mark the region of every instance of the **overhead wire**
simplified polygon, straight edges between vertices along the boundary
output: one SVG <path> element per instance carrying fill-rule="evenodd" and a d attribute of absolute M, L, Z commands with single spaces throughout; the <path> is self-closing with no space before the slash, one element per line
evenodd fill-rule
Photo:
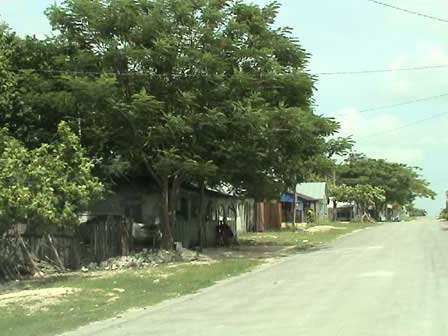
<path fill-rule="evenodd" d="M 423 17 L 441 22 L 448 23 L 448 20 L 432 16 L 418 12 L 413 11 L 403 8 L 395 6 L 385 3 L 375 0 L 365 0 L 374 3 L 397 10 Z"/>
<path fill-rule="evenodd" d="M 438 95 L 425 97 L 411 100 L 400 103 L 395 104 L 385 105 L 374 107 L 363 109 L 358 111 L 358 113 L 365 113 L 389 108 L 393 108 L 407 105 L 435 99 L 448 96 L 448 93 Z M 346 113 L 342 113 L 331 115 L 329 116 L 331 117 L 335 117 L 344 116 L 350 114 L 350 112 L 344 112 Z"/>
<path fill-rule="evenodd" d="M 84 71 L 56 70 L 50 70 L 26 68 L 14 68 L 10 71 L 21 72 L 33 72 L 49 74 L 62 75 L 66 74 L 69 75 L 92 75 L 137 76 L 154 76 L 152 77 L 161 76 L 167 76 L 169 75 L 155 73 L 129 72 L 118 73 L 116 72 L 106 72 Z M 311 75 L 322 76 L 345 75 L 367 74 L 374 73 L 382 73 L 406 71 L 427 70 L 433 69 L 448 68 L 448 64 L 439 64 L 439 65 L 412 67 L 382 69 L 373 69 L 354 71 L 319 72 L 311 73 Z M 168 76 L 177 77 L 199 77 L 209 75 L 207 74 L 171 74 Z"/>
<path fill-rule="evenodd" d="M 433 115 L 426 118 L 417 120 L 401 126 L 392 129 L 386 130 L 379 132 L 370 134 L 357 139 L 356 138 L 354 139 L 357 143 L 362 141 L 366 139 L 373 140 L 375 140 L 371 138 L 374 137 L 388 133 L 393 132 L 419 124 L 423 122 L 437 118 L 444 116 L 448 116 L 448 114 L 445 110 L 444 112 L 436 114 Z"/>
<path fill-rule="evenodd" d="M 384 134 L 388 134 L 392 132 L 396 132 L 406 128 L 411 127 L 424 122 L 445 116 L 448 116 L 448 114 L 445 110 L 444 112 L 435 114 L 425 118 L 414 121 L 398 127 L 370 134 L 359 138 L 355 138 L 356 143 L 369 141 L 374 141 L 376 137 Z M 448 92 L 444 94 L 421 98 L 408 101 L 396 104 L 386 105 L 364 109 L 359 111 L 359 113 L 367 113 L 367 112 L 379 110 L 387 108 L 392 108 L 406 105 L 439 98 L 441 97 L 448 96 Z M 410 10 L 385 3 L 375 0 L 366 0 L 368 1 L 380 5 L 411 14 L 420 16 L 429 19 L 435 20 L 441 22 L 447 23 L 448 20 L 439 18 Z M 347 113 L 339 114 L 334 116 L 346 115 Z M 401 71 L 404 69 L 395 69 Z M 437 69 L 437 66 L 433 67 Z M 394 71 L 392 68 L 390 71 Z M 380 72 L 386 72 L 385 70 Z M 366 73 L 371 71 L 367 71 Z"/>
<path fill-rule="evenodd" d="M 380 73 L 392 72 L 405 71 L 424 70 L 428 69 L 447 68 L 448 64 L 443 64 L 441 65 L 428 66 L 414 67 L 395 68 L 383 69 L 363 70 L 357 71 L 349 71 L 331 72 L 327 72 L 315 73 L 315 75 L 346 75 L 359 74 Z"/>

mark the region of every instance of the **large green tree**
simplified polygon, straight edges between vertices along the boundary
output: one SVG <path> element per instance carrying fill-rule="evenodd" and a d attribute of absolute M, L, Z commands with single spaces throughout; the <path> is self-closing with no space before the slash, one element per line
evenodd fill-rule
<path fill-rule="evenodd" d="M 16 100 L 17 82 L 15 74 L 11 70 L 11 58 L 14 35 L 6 24 L 0 22 L 0 118 L 5 115 L 9 114 Z"/>
<path fill-rule="evenodd" d="M 331 184 L 329 188 L 330 196 L 333 200 L 334 204 L 334 219 L 337 219 L 337 204 L 340 202 L 352 202 L 357 205 L 361 215 L 365 215 L 371 205 L 377 212 L 380 207 L 386 201 L 385 192 L 382 188 L 366 184 L 347 185 L 343 184 L 337 185 Z"/>
<path fill-rule="evenodd" d="M 92 173 L 93 163 L 87 158 L 79 143 L 77 136 L 72 133 L 66 124 L 60 123 L 56 137 L 51 144 L 41 144 L 38 148 L 28 149 L 19 141 L 10 135 L 6 128 L 0 129 L 0 242 L 7 244 L 9 240 L 4 234 L 16 232 L 19 244 L 17 247 L 21 250 L 31 274 L 38 271 L 33 259 L 18 232 L 18 224 L 26 224 L 28 231 L 47 235 L 50 242 L 52 238 L 48 235 L 62 228 L 68 231 L 74 231 L 79 223 L 78 215 L 96 201 L 102 196 L 103 185 Z M 3 260 L 3 252 L 0 256 L 0 272 L 5 276 L 10 275 L 9 265 L 12 261 L 7 258 Z"/>
<path fill-rule="evenodd" d="M 61 226 L 77 226 L 79 213 L 86 209 L 91 202 L 100 198 L 104 187 L 92 173 L 93 163 L 85 155 L 76 135 L 72 133 L 66 124 L 61 123 L 56 136 L 52 144 L 43 144 L 35 149 L 27 149 L 20 141 L 9 135 L 8 130 L 4 128 L 0 130 L 0 205 L 0 232 L 4 232 L 18 223 L 31 224 L 39 227 L 36 231 L 50 232 Z"/>
<path fill-rule="evenodd" d="M 311 107 L 314 79 L 305 70 L 309 56 L 291 35 L 289 28 L 273 28 L 279 4 L 272 3 L 264 7 L 231 0 L 197 0 L 179 1 L 68 0 L 49 8 L 47 13 L 53 28 L 61 32 L 57 42 L 60 54 L 51 59 L 65 62 L 54 63 L 53 71 L 37 72 L 38 76 L 67 73 L 57 77 L 57 90 L 51 89 L 50 105 L 59 119 L 68 117 L 76 121 L 84 144 L 103 165 L 132 167 L 128 174 L 139 172 L 151 176 L 161 189 L 166 246 L 170 245 L 172 237 L 170 232 L 179 186 L 186 181 L 199 181 L 216 184 L 227 183 L 247 194 L 260 197 L 284 186 L 293 175 L 296 180 L 304 176 L 311 158 L 323 149 L 324 137 L 330 135 L 337 127 L 334 122 L 314 115 Z M 62 97 L 63 109 L 56 104 L 58 95 Z M 65 104 L 69 112 L 64 116 Z"/>
<path fill-rule="evenodd" d="M 429 183 L 422 178 L 418 173 L 420 169 L 416 167 L 410 167 L 404 164 L 398 163 L 392 163 L 382 159 L 375 159 L 369 158 L 362 154 L 357 154 L 353 153 L 337 168 L 337 182 L 343 184 L 350 185 L 367 184 L 382 188 L 385 192 L 386 202 L 404 206 L 412 203 L 412 201 L 418 197 L 434 198 L 436 194 L 429 187 Z"/>

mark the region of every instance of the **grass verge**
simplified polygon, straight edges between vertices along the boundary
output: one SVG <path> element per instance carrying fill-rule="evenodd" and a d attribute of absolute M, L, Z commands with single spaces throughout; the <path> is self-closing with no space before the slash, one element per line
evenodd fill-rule
<path fill-rule="evenodd" d="M 245 245 L 257 245 L 280 246 L 293 246 L 299 250 L 304 250 L 313 248 L 327 243 L 342 235 L 361 229 L 378 225 L 378 223 L 371 223 L 351 222 L 347 223 L 333 222 L 330 225 L 338 228 L 332 230 L 311 232 L 302 230 L 298 231 L 287 229 L 280 231 L 276 231 L 257 233 L 247 233 L 239 237 L 240 244 Z"/>
<path fill-rule="evenodd" d="M 240 260 L 229 260 L 208 264 L 179 264 L 165 265 L 153 268 L 126 271 L 111 273 L 101 276 L 87 277 L 81 274 L 58 278 L 48 282 L 29 282 L 26 286 L 31 290 L 39 289 L 53 291 L 63 288 L 71 288 L 74 293 L 46 299 L 30 297 L 4 304 L 0 300 L 0 327 L 2 336 L 38 336 L 54 335 L 94 321 L 100 320 L 114 316 L 128 309 L 153 305 L 167 299 L 195 292 L 201 289 L 212 285 L 217 281 L 246 272 L 262 262 L 259 260 L 244 259 Z M 42 305 L 42 301 L 52 301 L 50 305 Z"/>

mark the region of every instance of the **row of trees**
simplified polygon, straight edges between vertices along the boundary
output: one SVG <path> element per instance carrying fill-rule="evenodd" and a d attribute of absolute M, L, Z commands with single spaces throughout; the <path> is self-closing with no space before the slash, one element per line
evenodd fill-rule
<path fill-rule="evenodd" d="M 54 193 L 67 202 L 73 213 L 81 211 L 88 201 L 97 198 L 99 187 L 95 178 L 99 178 L 106 187 L 118 178 L 142 175 L 151 177 L 161 190 L 165 246 L 172 246 L 171 228 L 179 189 L 183 183 L 191 183 L 201 187 L 225 185 L 234 188 L 235 192 L 259 199 L 273 197 L 290 185 L 304 180 L 322 162 L 328 147 L 324 139 L 338 130 L 337 122 L 313 113 L 313 95 L 315 78 L 307 72 L 308 54 L 291 35 L 289 28 L 273 28 L 279 4 L 273 3 L 261 7 L 234 0 L 144 0 L 132 1 L 110 0 L 94 2 L 87 0 L 66 0 L 47 9 L 47 16 L 58 35 L 42 40 L 32 37 L 19 38 L 5 26 L 1 28 L 2 49 L 0 67 L 2 84 L 0 124 L 7 129 L 8 137 L 31 153 L 39 150 L 42 156 L 55 154 L 50 147 L 57 139 L 58 127 L 80 146 L 66 145 L 79 153 L 79 169 L 73 169 L 70 179 L 63 170 L 54 169 L 50 178 L 69 182 L 75 173 L 75 181 L 90 181 L 92 185 L 78 183 L 91 196 L 78 198 L 64 192 L 66 185 L 43 189 L 50 195 Z M 0 218 L 6 228 L 23 218 Z M 65 208 L 55 206 L 47 216 L 58 217 Z M 4 196 L 5 208 L 11 207 L 11 197 Z M 65 167 L 71 166 L 70 158 L 65 158 Z M 73 226 L 77 221 L 71 217 Z"/>
<path fill-rule="evenodd" d="M 330 194 L 333 199 L 334 203 L 334 220 L 337 216 L 337 202 L 348 202 L 356 204 L 361 214 L 366 214 L 370 206 L 374 206 L 377 210 L 384 204 L 386 200 L 385 193 L 384 189 L 368 184 L 358 184 L 351 186 L 344 184 L 338 185 L 330 185 Z"/>
<path fill-rule="evenodd" d="M 424 210 L 415 208 L 413 204 L 414 200 L 419 197 L 430 198 L 434 198 L 436 194 L 429 187 L 429 183 L 422 178 L 419 174 L 420 168 L 398 163 L 392 163 L 382 159 L 375 159 L 369 158 L 362 154 L 354 153 L 349 153 L 343 162 L 333 166 L 335 183 L 331 188 L 330 193 L 334 198 L 336 202 L 353 202 L 357 204 L 361 210 L 361 212 L 365 212 L 369 206 L 373 206 L 375 216 L 378 216 L 378 212 L 386 203 L 401 207 L 407 207 L 410 213 L 414 215 L 420 215 L 424 214 Z"/>
<path fill-rule="evenodd" d="M 103 0 L 65 0 L 61 4 L 51 6 L 46 13 L 56 35 L 42 40 L 32 37 L 18 38 L 6 25 L 0 26 L 0 151 L 2 163 L 0 173 L 1 206 L 0 227 L 5 233 L 18 222 L 33 223 L 48 230 L 62 223 L 67 227 L 77 226 L 76 214 L 101 197 L 102 191 L 119 178 L 139 175 L 150 177 L 161 190 L 165 248 L 172 245 L 171 229 L 180 185 L 190 183 L 202 188 L 224 185 L 233 188 L 236 193 L 260 199 L 275 198 L 289 186 L 316 176 L 323 178 L 335 170 L 336 180 L 364 199 L 359 201 L 362 206 L 382 200 L 405 204 L 420 196 L 432 196 L 431 192 L 413 168 L 351 154 L 341 166 L 334 163 L 333 156 L 349 151 L 354 142 L 345 138 L 326 139 L 338 131 L 338 124 L 332 119 L 316 115 L 313 108 L 314 77 L 307 70 L 309 55 L 291 34 L 290 28 L 276 28 L 274 24 L 279 6 L 274 2 L 263 7 L 236 0 Z"/>

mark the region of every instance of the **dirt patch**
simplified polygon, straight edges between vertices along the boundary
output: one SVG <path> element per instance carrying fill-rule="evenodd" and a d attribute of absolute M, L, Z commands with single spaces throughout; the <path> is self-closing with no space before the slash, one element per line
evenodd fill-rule
<path fill-rule="evenodd" d="M 345 227 L 338 227 L 327 225 L 321 225 L 317 226 L 314 226 L 307 229 L 305 230 L 308 232 L 314 233 L 315 232 L 325 232 L 333 230 L 342 230 L 347 228 Z"/>
<path fill-rule="evenodd" d="M 283 257 L 291 253 L 291 248 L 282 246 L 275 246 L 253 245 L 242 245 L 240 246 L 235 246 L 227 248 L 216 248 L 204 249 L 201 255 L 206 257 L 210 260 L 207 262 L 215 262 L 220 260 L 233 259 L 253 258 L 256 259 L 269 259 Z"/>
<path fill-rule="evenodd" d="M 25 290 L 8 294 L 0 295 L 0 307 L 6 307 L 10 304 L 19 304 L 25 309 L 31 312 L 42 310 L 46 310 L 47 307 L 56 304 L 62 300 L 64 296 L 70 295 L 80 290 L 81 289 L 73 288 L 64 287 L 60 288 L 50 288 L 34 290 Z"/>

